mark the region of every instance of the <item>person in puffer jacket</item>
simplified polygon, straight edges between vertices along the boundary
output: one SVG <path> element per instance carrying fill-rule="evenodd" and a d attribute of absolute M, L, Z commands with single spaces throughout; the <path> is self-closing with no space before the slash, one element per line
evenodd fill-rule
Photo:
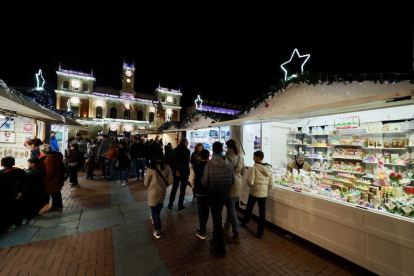
<path fill-rule="evenodd" d="M 260 239 L 263 235 L 265 220 L 265 209 L 266 201 L 268 190 L 272 188 L 274 181 L 272 169 L 272 165 L 265 163 L 261 163 L 264 158 L 264 153 L 261 151 L 256 151 L 253 158 L 255 162 L 255 164 L 250 173 L 247 180 L 247 184 L 250 188 L 250 191 L 247 206 L 245 212 L 244 218 L 239 217 L 239 221 L 240 221 L 244 227 L 250 220 L 253 208 L 257 200 L 259 207 L 259 222 L 257 230 L 257 235 Z"/>
<path fill-rule="evenodd" d="M 226 257 L 226 249 L 223 237 L 222 218 L 222 211 L 225 203 L 230 194 L 230 190 L 235 180 L 235 174 L 231 164 L 223 155 L 223 144 L 219 142 L 215 142 L 213 145 L 213 156 L 210 162 L 207 163 L 205 167 L 201 183 L 207 190 L 207 198 L 211 211 L 213 222 L 213 238 L 210 242 L 210 254 L 222 257 Z"/>

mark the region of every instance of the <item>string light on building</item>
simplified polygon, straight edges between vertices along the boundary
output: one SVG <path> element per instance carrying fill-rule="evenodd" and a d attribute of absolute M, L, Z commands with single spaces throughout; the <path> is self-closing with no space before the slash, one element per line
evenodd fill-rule
<path fill-rule="evenodd" d="M 168 108 L 166 111 L 167 115 L 167 121 L 171 121 L 172 109 Z"/>
<path fill-rule="evenodd" d="M 102 107 L 104 104 L 102 100 L 98 100 L 97 102 L 96 100 L 96 106 L 98 106 Z"/>

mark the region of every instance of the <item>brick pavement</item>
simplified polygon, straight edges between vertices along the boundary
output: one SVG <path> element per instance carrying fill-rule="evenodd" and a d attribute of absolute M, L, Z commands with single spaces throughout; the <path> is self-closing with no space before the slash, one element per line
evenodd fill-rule
<path fill-rule="evenodd" d="M 272 230 L 266 228 L 263 238 L 259 239 L 254 236 L 257 226 L 256 222 L 250 221 L 248 228 L 240 227 L 241 244 L 227 244 L 227 258 L 212 257 L 209 253 L 209 242 L 212 230 L 212 221 L 210 215 L 208 226 L 208 238 L 204 241 L 195 236 L 195 232 L 198 226 L 198 216 L 196 212 L 177 216 L 162 218 L 162 227 L 163 235 L 160 240 L 153 239 L 158 247 L 161 256 L 171 275 L 210 275 L 298 275 L 302 276 L 323 275 L 333 275 L 338 276 L 353 275 L 352 273 L 283 237 Z M 154 229 L 150 221 L 146 221 L 147 226 L 151 233 Z"/>
<path fill-rule="evenodd" d="M 0 276 L 33 276 L 37 275 L 42 276 L 79 275 L 114 276 L 114 263 L 112 241 L 112 233 L 111 229 L 107 229 L 94 232 L 79 234 L 17 246 L 0 249 Z"/>
<path fill-rule="evenodd" d="M 135 201 L 138 202 L 147 201 L 148 199 L 148 192 L 147 187 L 144 186 L 143 181 L 144 180 L 137 180 L 139 181 L 132 182 L 128 185 L 132 194 L 133 194 Z M 193 191 L 191 187 L 187 186 L 186 191 L 186 195 L 192 195 Z M 172 186 L 171 186 L 167 188 L 167 191 L 166 198 L 169 198 L 172 188 Z M 175 197 L 179 197 L 180 193 L 180 190 L 178 189 Z"/>

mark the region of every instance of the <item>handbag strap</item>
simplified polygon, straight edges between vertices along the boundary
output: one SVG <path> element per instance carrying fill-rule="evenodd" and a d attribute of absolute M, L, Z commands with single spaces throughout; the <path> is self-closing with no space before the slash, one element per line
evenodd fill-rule
<path fill-rule="evenodd" d="M 240 157 L 240 155 L 238 155 L 238 160 L 234 168 L 234 171 L 238 165 Z"/>
<path fill-rule="evenodd" d="M 167 181 L 161 172 L 155 167 L 155 169 L 158 174 L 163 180 L 166 186 L 168 187 L 168 182 Z"/>

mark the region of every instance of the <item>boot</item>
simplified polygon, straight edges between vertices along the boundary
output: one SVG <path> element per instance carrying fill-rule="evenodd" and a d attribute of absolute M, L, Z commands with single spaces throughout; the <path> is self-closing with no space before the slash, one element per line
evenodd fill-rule
<path fill-rule="evenodd" d="M 227 242 L 236 244 L 240 244 L 240 236 L 238 231 L 237 233 L 233 233 L 233 236 L 229 237 L 230 236 L 226 236 L 225 239 Z"/>
<path fill-rule="evenodd" d="M 230 226 L 224 226 L 223 229 L 223 236 L 225 237 L 229 237 L 229 234 Z"/>

